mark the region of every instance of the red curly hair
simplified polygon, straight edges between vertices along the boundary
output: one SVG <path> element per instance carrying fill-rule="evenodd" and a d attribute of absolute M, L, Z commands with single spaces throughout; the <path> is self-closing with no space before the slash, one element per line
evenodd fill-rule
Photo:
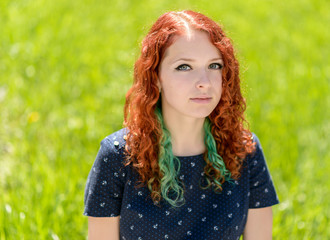
<path fill-rule="evenodd" d="M 158 164 L 159 146 L 162 130 L 155 114 L 155 109 L 160 96 L 157 83 L 159 65 L 165 51 L 173 42 L 173 36 L 185 34 L 188 28 L 207 32 L 211 42 L 221 53 L 224 63 L 222 75 L 222 94 L 219 103 L 209 116 L 212 126 L 211 131 L 217 145 L 218 154 L 222 157 L 227 168 L 231 173 L 232 179 L 237 179 L 240 175 L 240 171 L 245 156 L 253 151 L 254 147 L 251 131 L 243 126 L 246 122 L 244 115 L 246 104 L 240 89 L 239 66 L 238 62 L 234 55 L 234 50 L 230 40 L 224 33 L 218 24 L 202 14 L 192 11 L 171 12 L 164 14 L 156 21 L 143 41 L 141 54 L 134 66 L 134 84 L 127 93 L 124 111 L 124 124 L 129 130 L 126 143 L 127 165 L 132 164 L 139 174 L 141 186 L 148 183 L 152 178 L 152 192 L 151 196 L 154 201 L 160 201 L 160 181 L 162 177 Z M 207 167 L 212 169 L 212 165 Z"/>

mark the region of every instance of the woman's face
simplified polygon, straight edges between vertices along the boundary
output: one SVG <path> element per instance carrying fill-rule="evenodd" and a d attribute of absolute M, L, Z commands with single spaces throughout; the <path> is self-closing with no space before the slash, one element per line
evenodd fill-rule
<path fill-rule="evenodd" d="M 205 32 L 194 30 L 188 35 L 176 36 L 173 44 L 167 48 L 161 61 L 158 74 L 160 82 L 161 90 L 162 109 L 163 115 L 167 118 L 181 119 L 182 117 L 199 118 L 205 118 L 212 112 L 217 105 L 221 97 L 222 87 L 222 70 L 223 62 L 221 54 L 217 48 L 211 43 L 208 36 Z"/>

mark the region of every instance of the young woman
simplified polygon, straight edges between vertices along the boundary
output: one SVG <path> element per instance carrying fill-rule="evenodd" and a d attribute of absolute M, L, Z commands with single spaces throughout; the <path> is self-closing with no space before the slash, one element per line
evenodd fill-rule
<path fill-rule="evenodd" d="M 240 90 L 239 67 L 230 40 L 216 23 L 202 14 L 190 11 L 164 13 L 155 23 L 143 41 L 141 55 L 135 64 L 133 85 L 126 96 L 124 128 L 106 137 L 101 143 L 101 147 L 88 177 L 85 193 L 85 208 L 84 215 L 89 216 L 89 239 L 153 239 L 239 239 L 243 233 L 244 239 L 263 240 L 272 238 L 272 211 L 271 206 L 279 202 L 268 170 L 258 138 L 243 125 L 244 119 L 245 102 Z"/>

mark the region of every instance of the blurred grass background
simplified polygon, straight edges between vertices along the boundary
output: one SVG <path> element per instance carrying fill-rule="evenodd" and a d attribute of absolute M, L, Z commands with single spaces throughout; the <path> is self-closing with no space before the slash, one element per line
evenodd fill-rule
<path fill-rule="evenodd" d="M 87 218 L 82 215 L 85 182 L 102 138 L 122 127 L 124 98 L 132 82 L 132 71 L 134 62 L 138 56 L 140 43 L 154 21 L 165 11 L 189 9 L 200 11 L 221 24 L 232 39 L 241 65 L 242 84 L 248 105 L 246 114 L 252 129 L 260 138 L 281 204 L 274 207 L 274 239 L 330 239 L 330 195 L 330 171 L 329 136 L 330 132 L 329 59 L 329 37 L 330 10 L 329 1 L 323 0 L 280 1 L 268 0 L 205 1 L 197 0 L 167 1 L 88 1 L 2 0 L 0 4 L 0 203 L 0 239 L 85 239 L 87 234 Z"/>

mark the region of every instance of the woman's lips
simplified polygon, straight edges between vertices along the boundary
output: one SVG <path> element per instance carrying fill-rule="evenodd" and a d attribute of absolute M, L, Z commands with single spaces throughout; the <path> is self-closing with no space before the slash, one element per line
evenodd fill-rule
<path fill-rule="evenodd" d="M 203 104 L 208 103 L 213 99 L 211 98 L 191 98 L 191 102 L 192 100 L 193 102 Z"/>

